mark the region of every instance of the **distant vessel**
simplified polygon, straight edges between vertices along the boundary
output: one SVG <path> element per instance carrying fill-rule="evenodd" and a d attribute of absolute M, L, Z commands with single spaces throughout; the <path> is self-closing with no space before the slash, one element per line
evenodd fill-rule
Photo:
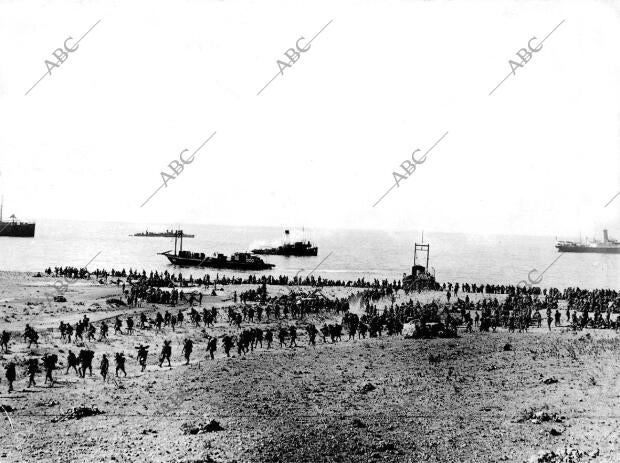
<path fill-rule="evenodd" d="M 132 236 L 141 237 L 176 237 L 180 230 L 167 230 L 164 232 L 150 232 L 147 230 L 144 232 L 137 233 Z M 193 238 L 196 236 L 192 234 L 183 234 L 184 237 L 189 238 Z"/>
<path fill-rule="evenodd" d="M 293 243 L 286 242 L 278 247 L 270 248 L 261 248 L 252 250 L 252 253 L 263 255 L 276 255 L 302 257 L 305 256 L 317 256 L 318 252 L 318 247 L 312 245 L 310 241 L 304 242 L 298 241 Z M 285 230 L 286 241 L 288 241 L 289 234 L 289 230 Z"/>
<path fill-rule="evenodd" d="M 206 256 L 202 253 L 183 251 L 182 247 L 184 234 L 181 229 L 175 236 L 175 246 L 174 253 L 171 251 L 166 251 L 158 254 L 166 256 L 172 264 L 182 266 L 189 266 L 206 267 L 237 270 L 264 270 L 274 268 L 274 264 L 267 263 L 258 257 L 254 256 L 249 253 L 234 253 L 230 258 L 220 253 L 214 253 L 213 256 Z M 177 239 L 180 238 L 179 252 L 177 254 Z"/>
<path fill-rule="evenodd" d="M 620 253 L 620 242 L 614 239 L 610 239 L 608 235 L 608 230 L 603 230 L 603 241 L 599 241 L 595 240 L 591 242 L 585 242 L 587 243 L 579 242 L 580 243 L 569 241 L 558 241 L 555 246 L 559 252 L 593 253 L 608 253 L 613 254 Z"/>
<path fill-rule="evenodd" d="M 35 223 L 30 223 L 17 221 L 15 215 L 11 215 L 8 222 L 4 222 L 2 218 L 3 208 L 3 197 L 0 201 L 0 236 L 9 237 L 34 237 L 35 233 Z"/>

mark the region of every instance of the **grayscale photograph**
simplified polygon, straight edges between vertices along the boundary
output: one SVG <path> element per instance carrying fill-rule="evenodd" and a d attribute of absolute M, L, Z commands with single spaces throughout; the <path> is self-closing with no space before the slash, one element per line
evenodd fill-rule
<path fill-rule="evenodd" d="M 620 2 L 616 0 L 237 0 L 31 0 L 0 1 L 0 463 L 254 463 L 495 462 L 546 463 L 620 462 Z"/>

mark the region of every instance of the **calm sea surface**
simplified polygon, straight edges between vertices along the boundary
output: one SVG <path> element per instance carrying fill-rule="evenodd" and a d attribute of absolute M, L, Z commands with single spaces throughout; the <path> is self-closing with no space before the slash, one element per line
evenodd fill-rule
<path fill-rule="evenodd" d="M 165 270 L 198 276 L 207 272 L 214 275 L 218 270 L 178 269 L 169 264 L 166 258 L 156 253 L 174 249 L 174 238 L 147 238 L 130 236 L 145 229 L 144 225 L 117 223 L 41 221 L 36 224 L 36 238 L 0 238 L 0 271 L 42 271 L 49 266 L 85 266 L 97 253 L 102 251 L 87 268 Z M 292 258 L 277 256 L 262 256 L 266 261 L 276 264 L 275 268 L 265 274 L 294 276 L 300 269 L 305 276 L 330 253 L 332 254 L 312 274 L 334 279 L 380 278 L 399 279 L 412 268 L 414 242 L 420 242 L 420 232 L 393 232 L 315 229 L 303 231 L 291 230 L 292 238 L 308 238 L 320 247 L 318 257 Z M 555 237 L 541 237 L 494 235 L 476 235 L 426 232 L 423 240 L 431 245 L 430 264 L 440 282 L 449 281 L 517 284 L 521 280 L 526 280 L 531 269 L 537 269 L 538 275 L 560 255 L 554 248 Z M 569 286 L 620 288 L 620 255 L 565 253 L 547 270 L 540 285 L 562 288 Z M 237 251 L 246 251 L 257 246 L 278 244 L 284 237 L 282 229 L 275 228 L 198 225 L 180 225 L 188 233 L 193 233 L 197 237 L 184 239 L 184 249 L 209 254 L 217 251 L 228 255 Z M 152 224 L 148 231 L 162 231 L 173 226 Z M 229 271 L 218 271 L 227 275 L 240 274 Z"/>

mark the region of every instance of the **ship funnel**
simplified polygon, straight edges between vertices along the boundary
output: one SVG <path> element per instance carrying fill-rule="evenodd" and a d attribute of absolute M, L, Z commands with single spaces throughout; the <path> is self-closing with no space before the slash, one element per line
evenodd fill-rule
<path fill-rule="evenodd" d="M 604 229 L 603 232 L 604 243 L 608 243 L 609 240 L 608 235 L 608 230 L 606 229 Z"/>

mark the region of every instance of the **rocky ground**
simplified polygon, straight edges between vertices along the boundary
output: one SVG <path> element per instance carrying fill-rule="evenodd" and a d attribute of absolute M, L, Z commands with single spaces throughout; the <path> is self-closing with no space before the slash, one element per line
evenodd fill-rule
<path fill-rule="evenodd" d="M 157 334 L 139 331 L 133 336 L 111 336 L 110 342 L 85 343 L 97 352 L 94 365 L 98 366 L 101 352 L 126 351 L 128 378 L 113 378 L 104 384 L 98 373 L 80 380 L 73 372 L 55 371 L 58 382 L 51 388 L 44 386 L 42 373 L 35 388 L 26 389 L 27 381 L 22 375 L 13 393 L 6 394 L 6 381 L 2 375 L 0 402 L 3 417 L 0 450 L 1 462 L 103 462 L 209 462 L 426 461 L 449 462 L 550 461 L 618 461 L 620 419 L 617 410 L 620 387 L 618 383 L 620 343 L 617 333 L 595 330 L 573 332 L 566 329 L 535 329 L 520 335 L 505 332 L 461 334 L 457 339 L 416 340 L 388 337 L 308 346 L 304 332 L 296 348 L 260 349 L 245 356 L 226 358 L 219 349 L 215 361 L 207 360 L 202 331 L 185 326 L 172 333 Z M 50 280 L 0 274 L 0 329 L 21 330 L 25 323 L 38 327 L 56 327 L 61 320 L 75 320 L 87 312 L 92 320 L 110 317 L 127 310 L 104 303 L 121 292 L 117 287 L 90 283 L 72 286 L 66 293 L 68 302 L 45 305 L 39 294 Z M 39 348 L 27 349 L 22 339 L 15 339 L 2 362 L 55 351 L 64 363 L 67 350 L 81 347 L 62 343 L 56 330 L 45 335 Z M 173 339 L 173 367 L 160 369 L 155 361 L 164 339 Z M 151 344 L 148 370 L 141 374 L 135 360 L 135 344 Z M 181 365 L 181 343 L 186 336 L 198 341 L 190 366 Z M 203 300 L 203 305 L 227 306 L 232 292 L 244 288 L 226 287 L 225 291 Z M 206 332 L 215 336 L 233 330 L 222 322 Z M 346 295 L 354 290 L 327 288 L 324 293 Z M 79 407 L 103 413 L 81 418 Z M 422 300 L 444 297 L 441 293 L 421 293 Z M 270 293 L 289 290 L 270 286 Z M 139 310 L 165 310 L 150 305 Z"/>

